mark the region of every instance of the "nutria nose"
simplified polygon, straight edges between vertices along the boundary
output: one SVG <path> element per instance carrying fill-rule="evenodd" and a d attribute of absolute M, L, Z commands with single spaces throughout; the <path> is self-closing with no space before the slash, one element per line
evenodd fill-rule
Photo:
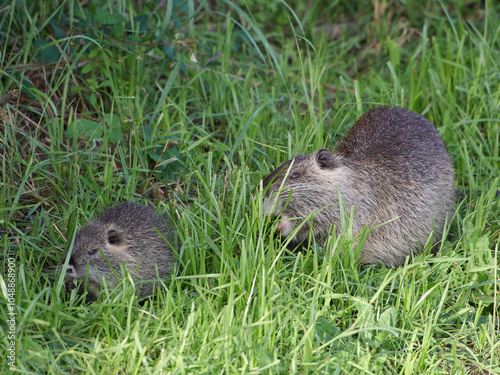
<path fill-rule="evenodd" d="M 67 276 L 71 276 L 76 274 L 74 265 L 72 264 L 71 263 L 71 259 L 70 262 L 68 265 L 66 272 Z"/>

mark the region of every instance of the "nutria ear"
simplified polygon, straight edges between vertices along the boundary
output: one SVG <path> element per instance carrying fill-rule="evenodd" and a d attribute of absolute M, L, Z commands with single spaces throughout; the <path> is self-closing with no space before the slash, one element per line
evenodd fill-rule
<path fill-rule="evenodd" d="M 114 245 L 120 244 L 121 240 L 120 236 L 116 230 L 109 230 L 108 233 L 108 243 Z"/>
<path fill-rule="evenodd" d="M 316 160 L 320 168 L 324 169 L 325 168 L 332 168 L 335 166 L 334 159 L 329 151 L 325 149 L 320 149 L 317 154 L 317 156 Z"/>

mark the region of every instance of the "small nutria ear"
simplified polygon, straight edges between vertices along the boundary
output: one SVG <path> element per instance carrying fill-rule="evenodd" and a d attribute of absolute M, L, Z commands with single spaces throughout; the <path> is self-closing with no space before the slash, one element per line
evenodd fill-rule
<path fill-rule="evenodd" d="M 108 233 L 108 243 L 114 245 L 118 245 L 122 240 L 119 234 L 116 230 L 109 230 Z"/>
<path fill-rule="evenodd" d="M 316 160 L 318 164 L 319 167 L 323 169 L 326 168 L 334 168 L 335 166 L 334 159 L 329 151 L 325 149 L 320 149 L 317 154 L 317 156 Z"/>

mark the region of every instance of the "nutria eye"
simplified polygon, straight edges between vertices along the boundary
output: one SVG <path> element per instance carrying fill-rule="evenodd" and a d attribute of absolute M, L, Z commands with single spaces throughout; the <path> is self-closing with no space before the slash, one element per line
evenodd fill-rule
<path fill-rule="evenodd" d="M 97 251 L 97 249 L 94 249 L 90 251 L 89 252 L 88 254 L 92 255 L 96 253 Z"/>
<path fill-rule="evenodd" d="M 296 172 L 292 174 L 291 177 L 293 179 L 295 179 L 300 177 L 300 173 Z"/>

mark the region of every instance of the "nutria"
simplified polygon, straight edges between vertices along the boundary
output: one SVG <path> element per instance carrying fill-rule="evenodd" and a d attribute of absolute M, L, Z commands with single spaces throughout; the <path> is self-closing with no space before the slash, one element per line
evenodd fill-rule
<path fill-rule="evenodd" d="M 154 208 L 130 202 L 117 205 L 106 210 L 98 217 L 81 228 L 76 235 L 72 251 L 68 250 L 63 259 L 71 253 L 66 273 L 66 279 L 80 279 L 84 284 L 88 269 L 87 292 L 87 300 L 92 301 L 96 299 L 104 281 L 111 287 L 115 287 L 117 283 L 116 275 L 122 277 L 120 265 L 125 264 L 127 270 L 137 283 L 136 292 L 141 299 L 152 294 L 155 288 L 153 280 L 165 279 L 169 275 L 173 261 L 173 254 L 170 247 L 173 239 L 171 225 L 155 213 Z M 75 284 L 69 280 L 65 285 L 66 289 L 70 290 L 75 288 Z M 168 242 L 164 240 L 156 230 L 158 230 Z M 82 287 L 78 293 L 85 292 Z"/>
<path fill-rule="evenodd" d="M 361 264 L 383 264 L 393 268 L 403 265 L 407 256 L 419 253 L 427 242 L 431 233 L 434 243 L 441 239 L 446 221 L 450 221 L 453 215 L 455 195 L 454 182 L 454 169 L 445 145 L 433 125 L 421 115 L 399 107 L 377 107 L 363 114 L 333 151 L 322 149 L 307 155 L 299 154 L 293 159 L 284 163 L 268 175 L 262 182 L 264 197 L 263 209 L 267 215 L 281 215 L 277 230 L 284 236 L 290 235 L 296 226 L 303 222 L 303 226 L 297 230 L 291 242 L 297 244 L 306 241 L 311 233 L 320 245 L 324 245 L 334 225 L 337 234 L 342 234 L 342 216 L 349 219 L 352 207 L 353 215 L 351 223 L 353 237 L 359 234 L 366 225 L 368 232 L 361 253 Z M 339 204 L 339 196 L 344 205 Z"/>

